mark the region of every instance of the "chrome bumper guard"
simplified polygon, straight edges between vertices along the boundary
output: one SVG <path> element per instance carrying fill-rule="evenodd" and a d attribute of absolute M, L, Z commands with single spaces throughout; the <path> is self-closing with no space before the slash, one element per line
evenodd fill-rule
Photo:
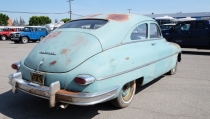
<path fill-rule="evenodd" d="M 60 87 L 60 82 L 58 81 L 51 83 L 50 87 L 42 86 L 41 85 L 30 82 L 23 79 L 22 80 L 22 76 L 21 72 L 16 73 L 8 75 L 9 81 L 9 82 L 12 86 L 12 92 L 16 94 L 18 89 L 24 92 L 43 98 L 48 99 L 50 107 L 54 107 L 56 103 L 56 102 L 60 102 L 77 105 L 91 105 L 103 102 L 111 99 L 116 95 L 118 87 L 113 88 L 105 91 L 94 93 L 78 93 L 69 91 L 61 90 Z"/>

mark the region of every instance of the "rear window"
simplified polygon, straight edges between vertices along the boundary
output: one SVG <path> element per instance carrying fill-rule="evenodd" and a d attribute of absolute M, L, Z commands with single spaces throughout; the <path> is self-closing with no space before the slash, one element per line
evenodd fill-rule
<path fill-rule="evenodd" d="M 109 21 L 105 20 L 91 19 L 87 19 L 85 20 L 81 20 L 71 21 L 65 24 L 58 29 L 67 28 L 74 28 L 89 29 L 97 29 L 101 27 Z"/>

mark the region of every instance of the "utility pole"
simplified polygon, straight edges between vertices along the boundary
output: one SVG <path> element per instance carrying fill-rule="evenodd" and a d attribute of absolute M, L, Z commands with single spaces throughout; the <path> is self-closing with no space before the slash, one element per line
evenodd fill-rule
<path fill-rule="evenodd" d="M 129 10 L 129 14 L 130 12 L 130 10 L 132 9 L 126 9 Z"/>
<path fill-rule="evenodd" d="M 74 0 L 70 0 L 66 1 L 69 2 L 69 6 L 70 12 L 69 10 L 70 16 L 70 21 L 71 19 L 71 13 L 72 15 L 71 6 L 71 1 L 72 1 Z"/>

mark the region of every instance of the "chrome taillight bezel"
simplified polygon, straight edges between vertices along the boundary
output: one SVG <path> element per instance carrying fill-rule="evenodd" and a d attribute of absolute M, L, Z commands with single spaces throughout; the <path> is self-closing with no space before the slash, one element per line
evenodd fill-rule
<path fill-rule="evenodd" d="M 12 64 L 11 67 L 16 70 L 20 69 L 20 62 L 16 62 Z M 18 68 L 14 68 L 14 66 L 16 67 Z"/>
<path fill-rule="evenodd" d="M 95 82 L 95 77 L 91 76 L 93 75 L 83 74 L 79 74 L 81 75 L 77 75 L 74 79 L 74 82 L 80 85 L 87 85 Z M 77 82 L 76 80 L 77 78 L 82 79 L 86 82 L 82 84 Z"/>

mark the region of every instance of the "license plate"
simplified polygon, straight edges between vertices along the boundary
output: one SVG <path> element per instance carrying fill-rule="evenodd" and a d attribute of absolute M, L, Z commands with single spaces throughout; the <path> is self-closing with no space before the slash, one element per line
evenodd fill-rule
<path fill-rule="evenodd" d="M 44 84 L 45 74 L 40 72 L 31 72 L 31 82 L 37 83 L 43 85 Z"/>

